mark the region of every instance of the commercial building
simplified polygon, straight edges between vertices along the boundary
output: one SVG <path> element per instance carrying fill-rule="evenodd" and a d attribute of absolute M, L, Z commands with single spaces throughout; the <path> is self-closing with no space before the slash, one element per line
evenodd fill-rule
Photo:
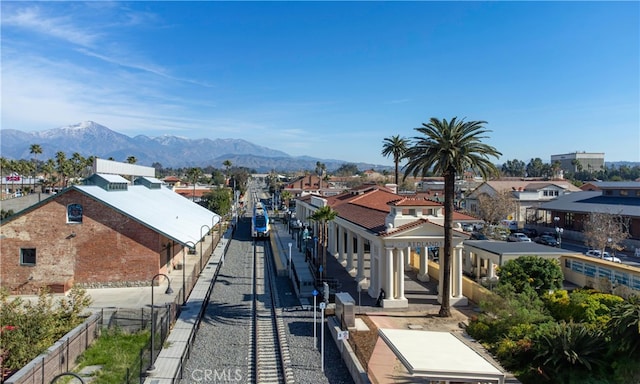
<path fill-rule="evenodd" d="M 569 172 L 573 173 L 582 171 L 595 172 L 604 169 L 604 153 L 573 152 L 565 154 L 551 155 L 550 160 L 552 164 L 559 163 L 560 169 L 564 172 Z"/>

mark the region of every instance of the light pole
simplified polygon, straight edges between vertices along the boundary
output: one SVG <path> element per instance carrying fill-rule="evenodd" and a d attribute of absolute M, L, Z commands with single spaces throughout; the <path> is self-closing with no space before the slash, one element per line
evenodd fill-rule
<path fill-rule="evenodd" d="M 163 276 L 168 280 L 168 286 L 164 294 L 171 294 L 174 292 L 171 288 L 171 282 L 168 276 L 162 273 L 157 273 L 159 274 L 154 275 L 151 281 L 151 356 L 150 365 L 148 371 L 155 371 L 154 358 L 155 350 L 154 352 L 155 343 L 154 345 L 155 339 L 155 324 L 154 301 L 154 291 L 153 287 L 154 281 L 156 277 Z"/>
<path fill-rule="evenodd" d="M 202 234 L 202 229 L 206 227 L 208 229 L 207 234 L 213 229 L 207 225 L 202 225 L 200 231 L 201 235 L 200 240 L 200 262 L 198 271 L 199 273 L 202 269 L 202 245 L 204 237 L 203 232 Z"/>
<path fill-rule="evenodd" d="M 289 277 L 291 280 L 292 276 L 292 264 L 291 266 L 292 260 L 292 243 L 290 242 L 288 243 L 289 251 Z"/>
<path fill-rule="evenodd" d="M 556 217 L 554 217 L 555 228 L 558 238 L 558 247 L 561 248 L 561 245 L 563 230 L 564 229 L 559 226 L 560 219 L 557 215 Z"/>

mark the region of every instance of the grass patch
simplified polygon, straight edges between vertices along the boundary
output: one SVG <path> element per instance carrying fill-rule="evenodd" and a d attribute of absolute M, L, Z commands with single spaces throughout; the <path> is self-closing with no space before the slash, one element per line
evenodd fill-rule
<path fill-rule="evenodd" d="M 140 356 L 140 352 L 148 344 L 150 337 L 150 332 L 147 330 L 136 333 L 126 333 L 117 329 L 112 329 L 104 332 L 80 357 L 75 371 L 78 372 L 86 366 L 99 365 L 103 368 L 97 372 L 93 383 L 98 384 L 121 384 L 127 373 L 127 367 L 134 372 L 139 372 Z"/>

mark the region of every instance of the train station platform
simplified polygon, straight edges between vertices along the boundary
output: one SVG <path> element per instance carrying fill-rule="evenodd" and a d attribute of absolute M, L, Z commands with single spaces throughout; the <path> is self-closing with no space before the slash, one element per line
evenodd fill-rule
<path fill-rule="evenodd" d="M 448 318 L 439 317 L 440 304 L 437 299 L 437 281 L 423 282 L 418 279 L 416 271 L 405 269 L 405 296 L 408 300 L 408 308 L 384 308 L 376 306 L 377 298 L 371 297 L 366 290 L 358 290 L 359 283 L 335 257 L 329 255 L 326 259 L 325 277 L 339 281 L 339 293 L 347 292 L 355 300 L 357 317 L 366 316 L 379 331 L 379 336 L 366 369 L 360 367 L 360 372 L 352 373 L 353 378 L 367 378 L 359 382 L 373 382 L 381 384 L 418 381 L 423 382 L 425 375 L 441 374 L 452 379 L 461 379 L 472 367 L 449 367 L 449 371 L 445 372 L 432 361 L 425 361 L 415 349 L 423 350 L 424 346 L 409 341 L 401 331 L 410 332 L 409 339 L 419 337 L 429 338 L 430 347 L 437 357 L 438 351 L 445 350 L 448 342 L 454 339 L 459 343 L 451 354 L 464 353 L 474 357 L 473 363 L 482 367 L 484 374 L 483 378 L 496 383 L 517 383 L 513 376 L 505 370 L 480 346 L 468 340 L 460 324 L 468 322 L 469 317 L 477 313 L 477 309 L 473 304 L 463 307 L 451 307 L 452 316 Z M 289 231 L 286 222 L 278 221 L 272 224 L 272 247 L 278 268 L 282 269 L 285 277 L 290 242 L 295 244 L 295 240 Z M 335 341 L 344 351 L 350 348 L 347 341 L 337 339 L 336 333 L 340 326 L 330 327 Z M 359 366 L 354 353 L 343 353 L 343 359 L 354 359 L 354 366 Z M 292 255 L 302 255 L 302 251 L 292 245 Z M 442 346 L 437 345 L 441 340 L 446 340 Z M 336 325 L 337 321 L 328 323 Z"/>
<path fill-rule="evenodd" d="M 365 289 L 358 290 L 361 285 L 357 281 L 335 257 L 328 255 L 326 259 L 326 266 L 323 274 L 325 278 L 338 281 L 337 292 L 347 292 L 355 301 L 359 312 L 389 312 L 393 313 L 421 311 L 439 309 L 440 305 L 437 300 L 437 282 L 423 282 L 418 280 L 416 272 L 409 270 L 405 271 L 405 296 L 408 300 L 409 304 L 408 308 L 394 309 L 376 307 L 377 297 L 371 297 Z M 289 231 L 286 223 L 280 220 L 273 220 L 271 227 L 272 235 L 271 240 L 274 253 L 276 266 L 280 272 L 280 276 L 286 276 L 289 249 L 288 244 L 293 243 L 291 251 L 293 257 L 304 257 L 303 253 L 295 245 L 295 238 Z"/>

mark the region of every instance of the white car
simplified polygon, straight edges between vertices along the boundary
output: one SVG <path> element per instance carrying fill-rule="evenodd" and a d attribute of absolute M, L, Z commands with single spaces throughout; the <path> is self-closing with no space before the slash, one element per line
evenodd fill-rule
<path fill-rule="evenodd" d="M 617 263 L 621 263 L 621 261 L 618 257 L 614 256 L 611 256 L 608 251 L 607 253 L 605 250 L 603 257 L 601 257 L 601 251 L 599 250 L 588 250 L 585 254 L 585 255 L 597 258 L 606 260 L 607 261 L 611 261 Z"/>
<path fill-rule="evenodd" d="M 524 234 L 519 232 L 515 232 L 513 233 L 512 233 L 508 236 L 507 241 L 512 242 L 531 242 L 531 239 Z"/>

